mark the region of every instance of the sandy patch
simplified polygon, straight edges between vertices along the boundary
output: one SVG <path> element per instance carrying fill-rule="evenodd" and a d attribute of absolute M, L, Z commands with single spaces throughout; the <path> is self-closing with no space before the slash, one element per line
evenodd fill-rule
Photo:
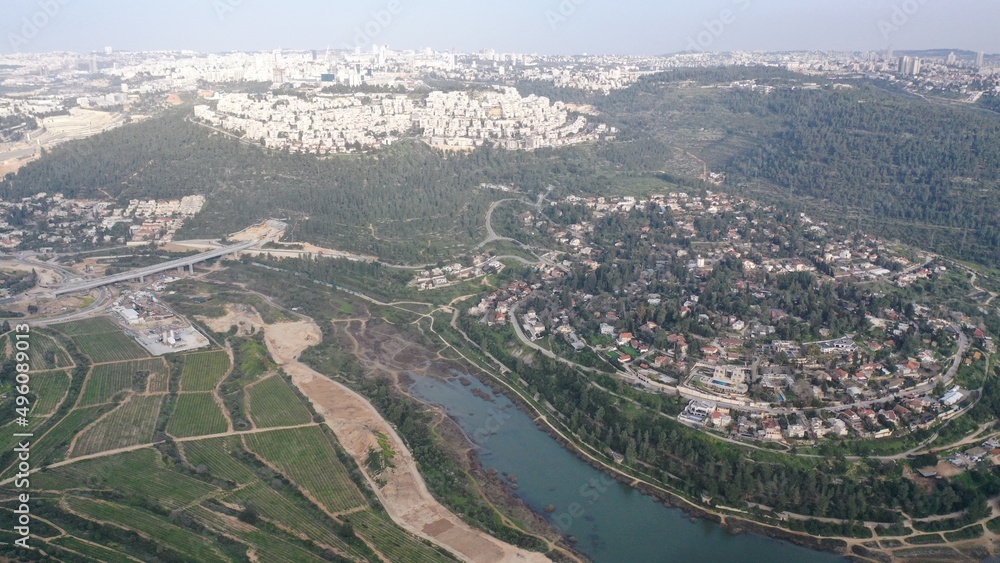
<path fill-rule="evenodd" d="M 965 470 L 954 465 L 947 461 L 941 461 L 934 468 L 940 477 L 949 478 L 959 475 L 965 472 Z"/>
<path fill-rule="evenodd" d="M 225 307 L 227 314 L 222 317 L 213 318 L 200 316 L 196 315 L 195 318 L 207 326 L 213 331 L 219 333 L 227 333 L 233 326 L 237 326 L 237 336 L 248 336 L 256 333 L 260 328 L 264 326 L 264 322 L 259 314 L 253 307 L 242 305 L 226 305 Z"/>
<path fill-rule="evenodd" d="M 317 411 L 323 415 L 345 449 L 356 460 L 393 521 L 405 529 L 444 547 L 465 561 L 489 563 L 507 561 L 540 562 L 549 560 L 544 555 L 519 549 L 471 527 L 435 500 L 418 472 L 411 454 L 393 428 L 366 399 L 344 386 L 327 378 L 298 361 L 299 353 L 323 339 L 318 325 L 310 321 L 265 326 L 265 339 L 272 356 L 291 376 L 294 383 L 312 402 Z M 382 473 L 379 479 L 386 484 L 380 488 L 364 470 L 364 461 L 370 449 L 378 447 L 376 432 L 386 435 L 395 454 L 395 467 Z"/>

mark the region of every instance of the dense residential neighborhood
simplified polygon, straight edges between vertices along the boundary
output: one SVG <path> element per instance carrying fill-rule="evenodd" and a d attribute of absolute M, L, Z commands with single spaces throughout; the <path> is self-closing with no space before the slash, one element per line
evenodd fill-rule
<path fill-rule="evenodd" d="M 500 331 L 516 320 L 519 334 L 587 365 L 613 370 L 619 377 L 648 392 L 682 397 L 689 402 L 678 420 L 740 440 L 809 444 L 824 438 L 885 438 L 922 430 L 960 416 L 970 408 L 996 345 L 960 311 L 937 305 L 910 301 L 915 292 L 932 295 L 964 276 L 933 256 L 908 250 L 801 215 L 794 217 L 749 200 L 712 192 L 701 195 L 679 192 L 648 197 L 570 197 L 551 203 L 539 214 L 510 208 L 506 223 L 512 236 L 557 249 L 560 268 L 539 261 L 527 281 L 514 282 L 485 297 L 466 314 Z"/>

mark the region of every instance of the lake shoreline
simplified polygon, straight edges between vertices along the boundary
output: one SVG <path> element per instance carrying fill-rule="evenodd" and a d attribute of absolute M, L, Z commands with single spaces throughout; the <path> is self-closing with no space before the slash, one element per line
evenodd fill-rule
<path fill-rule="evenodd" d="M 643 481 L 628 477 L 589 457 L 581 450 L 580 446 L 568 440 L 548 423 L 544 414 L 538 412 L 517 392 L 512 390 L 506 382 L 499 381 L 495 375 L 478 370 L 470 370 L 483 373 L 483 375 L 471 374 L 481 383 L 510 400 L 520 411 L 533 420 L 536 427 L 554 440 L 564 449 L 593 468 L 623 484 L 655 499 L 669 508 L 679 509 L 692 518 L 709 521 L 720 526 L 732 535 L 747 533 L 787 542 L 810 549 L 835 554 L 849 559 L 853 558 L 847 542 L 840 538 L 818 538 L 793 531 L 730 515 L 724 515 L 698 505 L 681 496 L 655 487 Z M 568 538 L 564 538 L 564 542 L 569 543 Z"/>

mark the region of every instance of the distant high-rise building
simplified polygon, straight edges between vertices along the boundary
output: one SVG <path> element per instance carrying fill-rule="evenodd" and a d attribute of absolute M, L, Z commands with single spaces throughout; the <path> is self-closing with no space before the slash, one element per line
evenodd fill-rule
<path fill-rule="evenodd" d="M 915 76 L 919 75 L 921 69 L 922 63 L 920 59 L 916 57 L 904 56 L 899 59 L 898 72 L 900 75 L 909 76 Z"/>
<path fill-rule="evenodd" d="M 887 50 L 886 55 L 886 61 L 893 61 L 894 59 L 894 51 L 893 47 L 890 46 Z"/>
<path fill-rule="evenodd" d="M 104 49 L 104 53 L 107 55 L 112 55 L 113 53 L 113 48 L 110 46 L 106 46 Z"/>
<path fill-rule="evenodd" d="M 982 68 L 984 65 L 984 52 L 980 50 L 977 54 L 976 59 L 976 63 L 975 63 L 977 68 Z"/>
<path fill-rule="evenodd" d="M 898 70 L 900 75 L 907 76 L 917 76 L 920 72 L 921 61 L 919 57 L 912 57 L 907 55 L 899 58 L 899 66 Z"/>
<path fill-rule="evenodd" d="M 954 52 L 950 52 L 947 57 L 946 62 L 947 65 L 951 66 L 955 65 L 955 64 L 957 60 L 956 54 Z"/>
<path fill-rule="evenodd" d="M 317 50 L 313 50 L 311 51 L 312 61 L 314 61 L 314 62 L 318 60 L 318 54 Z"/>
<path fill-rule="evenodd" d="M 92 54 L 90 62 L 89 70 L 91 74 L 96 74 L 98 71 L 97 54 Z"/>

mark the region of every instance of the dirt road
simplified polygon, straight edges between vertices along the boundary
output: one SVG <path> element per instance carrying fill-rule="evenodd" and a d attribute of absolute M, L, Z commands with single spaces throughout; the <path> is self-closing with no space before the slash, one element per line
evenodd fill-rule
<path fill-rule="evenodd" d="M 405 529 L 447 549 L 465 561 L 489 563 L 498 562 L 537 562 L 550 561 L 543 555 L 516 548 L 468 525 L 433 498 L 417 469 L 411 454 L 393 428 L 366 399 L 342 385 L 320 374 L 298 361 L 299 353 L 322 340 L 322 332 L 313 321 L 266 325 L 265 334 L 267 346 L 272 356 L 292 378 L 293 382 L 310 399 L 318 413 L 323 415 L 345 449 L 357 462 L 393 521 Z M 365 471 L 365 460 L 372 449 L 379 449 L 377 433 L 387 436 L 395 455 L 393 462 L 395 467 L 380 475 L 380 480 L 386 484 L 380 487 Z"/>

